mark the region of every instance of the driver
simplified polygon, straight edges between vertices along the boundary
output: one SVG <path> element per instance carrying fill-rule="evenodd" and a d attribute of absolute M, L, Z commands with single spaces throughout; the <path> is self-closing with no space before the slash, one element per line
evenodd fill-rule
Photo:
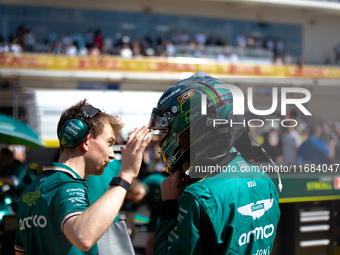
<path fill-rule="evenodd" d="M 154 254 L 268 254 L 272 252 L 274 240 L 280 215 L 278 194 L 273 181 L 256 167 L 250 164 L 248 160 L 263 156 L 261 147 L 255 147 L 250 141 L 247 128 L 242 125 L 228 125 L 231 123 L 243 123 L 243 116 L 233 116 L 233 97 L 230 90 L 215 86 L 224 83 L 203 72 L 198 72 L 189 78 L 181 81 L 172 86 L 162 95 L 152 113 L 149 125 L 150 130 L 165 134 L 164 139 L 160 142 L 161 156 L 164 165 L 162 169 L 171 174 L 161 185 L 162 203 L 162 215 L 155 234 Z M 214 119 L 229 120 L 227 125 L 214 125 Z M 202 99 L 206 101 L 206 105 L 202 105 Z M 206 109 L 206 114 L 202 114 L 202 109 Z"/>

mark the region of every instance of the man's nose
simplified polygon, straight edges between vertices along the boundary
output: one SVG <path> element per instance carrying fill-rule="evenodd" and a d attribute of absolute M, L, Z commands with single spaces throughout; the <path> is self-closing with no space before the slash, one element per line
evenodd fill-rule
<path fill-rule="evenodd" d="M 111 147 L 109 153 L 108 157 L 109 157 L 110 160 L 113 160 L 115 157 L 114 150 L 113 152 L 113 147 Z"/>

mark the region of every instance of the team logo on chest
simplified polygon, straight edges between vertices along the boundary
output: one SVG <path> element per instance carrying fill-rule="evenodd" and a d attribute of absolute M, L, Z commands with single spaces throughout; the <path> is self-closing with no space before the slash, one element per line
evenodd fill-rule
<path fill-rule="evenodd" d="M 274 199 L 268 199 L 264 200 L 258 201 L 257 202 L 256 204 L 252 203 L 249 204 L 238 208 L 237 211 L 241 214 L 245 216 L 249 216 L 253 217 L 254 221 L 257 218 L 259 218 L 265 214 L 265 212 L 271 208 L 273 204 Z"/>
<path fill-rule="evenodd" d="M 24 202 L 30 206 L 32 206 L 32 204 L 35 204 L 37 199 L 40 197 L 41 197 L 41 193 L 40 188 L 38 189 L 37 190 L 33 192 L 29 192 L 23 195 L 22 198 Z"/>

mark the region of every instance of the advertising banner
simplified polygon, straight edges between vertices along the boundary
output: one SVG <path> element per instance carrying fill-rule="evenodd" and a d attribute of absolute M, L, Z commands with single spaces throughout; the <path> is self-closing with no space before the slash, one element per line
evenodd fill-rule
<path fill-rule="evenodd" d="M 194 61 L 180 61 L 175 58 L 123 58 L 110 56 L 96 57 L 73 57 L 35 54 L 22 54 L 18 55 L 8 54 L 2 54 L 0 57 L 0 68 L 34 69 L 43 70 L 103 71 L 146 72 L 178 73 L 181 72 L 196 72 L 202 70 L 211 74 L 218 75 L 272 77 L 303 78 L 340 78 L 340 68 L 336 67 L 303 66 L 291 65 L 275 65 L 237 64 L 233 64 L 226 62 L 221 63 L 216 61 L 198 59 Z"/>

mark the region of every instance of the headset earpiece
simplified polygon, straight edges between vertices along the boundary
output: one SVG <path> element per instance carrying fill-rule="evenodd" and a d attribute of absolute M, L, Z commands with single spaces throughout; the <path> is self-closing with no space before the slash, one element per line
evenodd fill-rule
<path fill-rule="evenodd" d="M 84 121 L 77 119 L 69 119 L 63 126 L 60 132 L 59 139 L 62 144 L 66 147 L 74 147 L 78 145 L 83 139 L 85 134 L 87 134 L 88 129 L 86 124 Z"/>
<path fill-rule="evenodd" d="M 92 130 L 94 124 L 91 118 L 95 115 L 100 111 L 99 109 L 95 108 L 91 105 L 86 105 L 84 108 L 82 113 L 77 115 L 73 114 L 72 114 L 62 127 L 60 132 L 59 135 L 59 139 L 61 143 L 62 144 L 66 147 L 76 147 L 79 143 L 84 142 L 87 136 Z M 90 131 L 86 123 L 82 120 L 84 118 L 88 119 L 91 121 L 93 125 Z M 80 115 L 80 119 L 74 118 Z"/>

